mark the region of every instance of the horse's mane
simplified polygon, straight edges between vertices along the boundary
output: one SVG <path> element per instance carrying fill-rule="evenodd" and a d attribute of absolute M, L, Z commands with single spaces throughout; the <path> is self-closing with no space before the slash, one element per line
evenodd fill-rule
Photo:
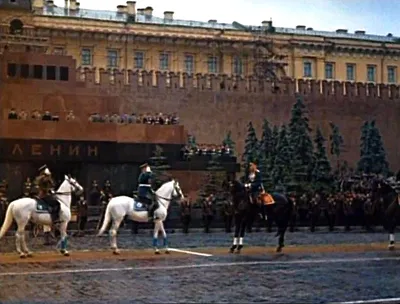
<path fill-rule="evenodd" d="M 163 188 L 165 188 L 169 185 L 174 182 L 174 179 L 173 179 L 171 180 L 167 182 L 166 182 L 159 187 L 156 191 L 157 194 L 159 192 L 160 190 L 160 192 L 166 189 Z"/>

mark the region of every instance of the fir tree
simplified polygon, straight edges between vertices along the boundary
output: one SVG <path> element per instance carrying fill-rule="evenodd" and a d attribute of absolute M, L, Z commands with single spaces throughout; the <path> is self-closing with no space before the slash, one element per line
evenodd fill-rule
<path fill-rule="evenodd" d="M 318 126 L 316 133 L 314 141 L 315 145 L 314 162 L 314 168 L 312 174 L 312 178 L 313 184 L 317 189 L 324 188 L 326 189 L 330 181 L 331 166 L 328 159 L 326 151 L 325 143 L 326 141 L 319 127 Z"/>
<path fill-rule="evenodd" d="M 245 141 L 245 147 L 244 152 L 242 157 L 243 163 L 246 169 L 245 170 L 247 176 L 248 167 L 250 162 L 257 162 L 258 150 L 257 152 L 258 146 L 258 142 L 255 130 L 252 124 L 252 122 L 249 122 L 248 126 L 247 137 Z"/>
<path fill-rule="evenodd" d="M 334 157 L 336 165 L 336 174 L 339 174 L 340 168 L 340 156 L 341 154 L 344 141 L 339 129 L 338 126 L 331 122 L 330 123 L 331 133 L 329 138 L 330 142 L 330 155 Z"/>
<path fill-rule="evenodd" d="M 307 115 L 306 107 L 301 96 L 297 96 L 296 101 L 292 108 L 292 113 L 289 125 L 290 143 L 292 155 L 292 161 L 293 179 L 297 182 L 304 182 L 309 181 L 313 166 L 313 146 L 310 134 L 311 129 L 309 126 L 309 121 Z"/>
<path fill-rule="evenodd" d="M 278 142 L 277 146 L 274 166 L 273 173 L 274 184 L 280 184 L 284 185 L 288 183 L 290 179 L 290 164 L 291 156 L 287 132 L 287 128 L 284 124 L 280 129 Z"/>
<path fill-rule="evenodd" d="M 169 176 L 168 175 L 166 171 L 170 169 L 170 167 L 168 163 L 167 158 L 164 156 L 162 147 L 158 145 L 156 145 L 153 155 L 149 160 L 149 163 L 152 169 L 154 175 L 154 179 L 153 183 L 154 185 L 154 189 L 158 189 L 162 184 L 166 182 Z"/>
<path fill-rule="evenodd" d="M 371 172 L 372 164 L 372 156 L 371 149 L 370 151 L 371 146 L 369 142 L 371 137 L 370 135 L 371 131 L 371 126 L 369 122 L 365 121 L 361 129 L 360 148 L 360 157 L 359 161 L 357 165 L 357 170 L 358 172 L 369 173 Z"/>
<path fill-rule="evenodd" d="M 217 155 L 212 155 L 211 159 L 207 165 L 207 169 L 208 173 L 206 175 L 199 193 L 199 200 L 203 200 L 211 194 L 215 195 L 218 200 L 223 193 L 223 189 L 222 184 L 223 182 L 224 168 L 222 167 Z"/>
<path fill-rule="evenodd" d="M 371 172 L 376 174 L 380 174 L 387 175 L 389 171 L 389 165 L 386 158 L 386 154 L 381 135 L 379 130 L 374 121 L 370 122 L 370 128 L 369 139 L 370 151 L 372 158 L 372 163 Z"/>
<path fill-rule="evenodd" d="M 274 148 L 273 145 L 272 131 L 270 127 L 267 119 L 264 119 L 263 126 L 263 131 L 261 139 L 259 144 L 258 165 L 262 175 L 264 185 L 267 189 L 272 187 L 273 181 L 271 173 L 272 168 L 271 164 L 271 160 Z"/>
<path fill-rule="evenodd" d="M 278 126 L 275 125 L 273 128 L 271 138 L 271 147 L 270 164 L 271 171 L 273 171 L 275 160 L 277 153 L 277 148 L 279 140 L 279 135 L 280 131 Z"/>
<path fill-rule="evenodd" d="M 232 138 L 231 137 L 231 131 L 229 131 L 224 139 L 222 143 L 222 145 L 227 147 L 233 152 L 235 149 L 235 145 L 236 145 Z"/>

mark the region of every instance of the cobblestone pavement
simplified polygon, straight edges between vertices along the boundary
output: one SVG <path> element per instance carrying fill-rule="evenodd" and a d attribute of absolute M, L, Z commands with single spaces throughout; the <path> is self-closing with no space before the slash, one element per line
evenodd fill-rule
<path fill-rule="evenodd" d="M 96 258 L 95 253 L 92 260 L 74 260 L 73 256 L 69 259 L 43 263 L 2 264 L 0 254 L 0 303 L 158 303 L 185 302 L 232 303 L 236 302 L 281 303 L 322 303 L 399 297 L 398 276 L 400 256 L 397 252 L 389 252 L 383 245 L 381 250 L 370 252 L 350 252 L 278 254 L 252 254 L 232 255 L 225 253 L 214 254 L 210 257 L 183 255 L 178 258 L 174 257 L 174 252 L 170 255 L 161 255 L 156 258 L 150 251 L 148 259 L 127 259 L 123 258 L 105 259 Z M 363 234 L 358 232 L 344 233 L 320 233 L 299 232 L 288 233 L 287 245 L 292 246 L 340 244 L 365 244 L 386 242 L 388 234 L 380 233 Z M 170 234 L 170 247 L 213 253 L 214 247 L 228 247 L 231 243 L 231 236 L 224 233 L 196 233 L 188 235 Z M 71 250 L 108 248 L 108 238 L 89 237 L 70 238 Z M 150 234 L 136 235 L 121 235 L 119 239 L 121 248 L 149 248 L 151 241 Z M 271 233 L 251 233 L 245 241 L 250 246 L 276 245 L 276 240 Z M 7 238 L 0 241 L 1 252 L 9 252 L 14 249 L 14 238 Z M 35 251 L 50 250 L 41 245 L 43 239 L 30 240 L 30 245 Z"/>

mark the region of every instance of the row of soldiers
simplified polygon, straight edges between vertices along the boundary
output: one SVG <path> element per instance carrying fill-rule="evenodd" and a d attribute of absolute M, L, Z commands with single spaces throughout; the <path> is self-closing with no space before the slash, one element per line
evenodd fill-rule
<path fill-rule="evenodd" d="M 374 225 L 381 225 L 382 215 L 384 210 L 382 200 L 373 201 L 370 193 L 362 193 L 346 192 L 326 195 L 317 192 L 300 194 L 292 193 L 290 196 L 294 203 L 294 209 L 290 223 L 289 231 L 294 231 L 298 223 L 308 223 L 311 233 L 315 231 L 316 227 L 322 221 L 328 225 L 332 232 L 339 221 L 344 224 L 346 231 L 350 230 L 352 225 L 363 225 L 367 231 L 373 231 Z M 234 218 L 234 208 L 231 200 L 225 199 L 218 213 L 216 200 L 214 195 L 210 195 L 201 204 L 204 232 L 209 233 L 212 223 L 219 213 L 223 218 L 226 232 L 231 232 Z M 192 219 L 192 202 L 187 198 L 181 203 L 181 219 L 184 233 L 188 233 L 190 224 Z M 247 231 L 251 232 L 256 224 L 258 229 L 265 225 L 268 231 L 272 231 L 272 226 L 270 221 L 263 221 L 259 216 L 258 210 L 255 211 L 248 224 Z"/>

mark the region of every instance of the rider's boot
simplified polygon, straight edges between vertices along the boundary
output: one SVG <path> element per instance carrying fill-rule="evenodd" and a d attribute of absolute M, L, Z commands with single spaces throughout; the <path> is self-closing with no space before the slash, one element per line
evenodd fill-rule
<path fill-rule="evenodd" d="M 155 212 L 154 208 L 155 210 L 154 206 L 155 206 L 154 202 L 149 206 L 148 217 L 149 222 L 152 222 L 154 219 L 154 210 Z"/>

